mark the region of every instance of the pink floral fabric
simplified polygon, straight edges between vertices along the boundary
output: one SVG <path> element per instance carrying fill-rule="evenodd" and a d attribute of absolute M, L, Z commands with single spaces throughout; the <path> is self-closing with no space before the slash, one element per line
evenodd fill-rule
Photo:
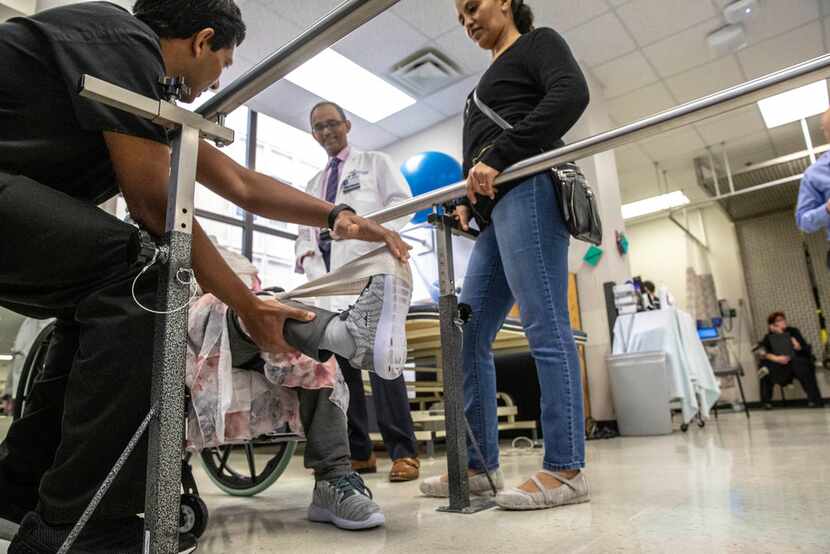
<path fill-rule="evenodd" d="M 194 451 L 223 444 L 245 442 L 260 436 L 285 431 L 286 426 L 293 432 L 302 433 L 296 388 L 312 389 L 333 388 L 332 401 L 345 411 L 348 405 L 348 391 L 333 358 L 325 363 L 318 362 L 298 352 L 264 355 L 265 366 L 264 375 L 257 372 L 232 368 L 226 320 L 227 306 L 211 294 L 205 294 L 190 307 L 187 358 L 186 383 L 190 391 L 190 401 L 187 425 L 187 448 Z"/>

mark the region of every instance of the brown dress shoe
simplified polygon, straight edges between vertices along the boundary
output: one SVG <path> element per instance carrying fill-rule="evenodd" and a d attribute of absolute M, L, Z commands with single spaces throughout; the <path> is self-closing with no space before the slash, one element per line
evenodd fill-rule
<path fill-rule="evenodd" d="M 368 460 L 358 460 L 352 459 L 351 462 L 352 469 L 359 474 L 368 474 L 377 472 L 377 459 L 373 453 Z"/>
<path fill-rule="evenodd" d="M 419 478 L 420 461 L 416 458 L 401 458 L 394 461 L 389 477 L 391 482 L 403 482 L 415 480 Z"/>

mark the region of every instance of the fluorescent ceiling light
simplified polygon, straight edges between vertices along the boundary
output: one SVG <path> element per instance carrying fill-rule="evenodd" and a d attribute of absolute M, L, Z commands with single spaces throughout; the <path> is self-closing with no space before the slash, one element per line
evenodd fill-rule
<path fill-rule="evenodd" d="M 372 73 L 331 49 L 327 49 L 322 52 L 286 76 L 287 80 L 326 100 L 339 104 L 346 110 L 362 118 L 371 123 L 375 123 L 414 104 L 416 100 Z"/>
<path fill-rule="evenodd" d="M 0 361 L 11 361 L 13 360 L 13 356 L 10 354 L 2 354 L 4 355 L 0 355 Z"/>
<path fill-rule="evenodd" d="M 825 79 L 817 82 L 758 101 L 759 106 L 767 128 L 773 128 L 825 112 L 830 108 L 827 85 Z"/>
<path fill-rule="evenodd" d="M 630 203 L 622 205 L 622 212 L 624 220 L 626 220 L 661 211 L 686 205 L 690 203 L 689 198 L 681 191 L 677 191 L 670 193 L 661 195 Z"/>

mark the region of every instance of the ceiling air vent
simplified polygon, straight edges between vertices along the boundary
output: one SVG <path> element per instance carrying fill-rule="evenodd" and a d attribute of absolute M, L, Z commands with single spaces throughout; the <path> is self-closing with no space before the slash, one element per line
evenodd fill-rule
<path fill-rule="evenodd" d="M 389 77 L 415 95 L 422 97 L 429 95 L 448 86 L 463 76 L 455 64 L 450 61 L 446 56 L 433 49 L 428 49 L 419 52 L 407 58 L 393 67 Z"/>

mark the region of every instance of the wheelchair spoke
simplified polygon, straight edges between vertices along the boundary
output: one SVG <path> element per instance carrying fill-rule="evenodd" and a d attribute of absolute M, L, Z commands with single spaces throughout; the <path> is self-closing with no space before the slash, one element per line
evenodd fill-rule
<path fill-rule="evenodd" d="M 227 465 L 228 460 L 232 450 L 232 448 L 229 444 L 221 449 L 215 449 L 216 452 L 222 452 L 221 463 L 218 469 L 218 473 L 222 474 Z"/>
<path fill-rule="evenodd" d="M 251 476 L 252 483 L 255 483 L 257 475 L 256 473 L 254 455 L 253 447 L 251 443 L 246 443 L 245 446 L 246 455 Z"/>

